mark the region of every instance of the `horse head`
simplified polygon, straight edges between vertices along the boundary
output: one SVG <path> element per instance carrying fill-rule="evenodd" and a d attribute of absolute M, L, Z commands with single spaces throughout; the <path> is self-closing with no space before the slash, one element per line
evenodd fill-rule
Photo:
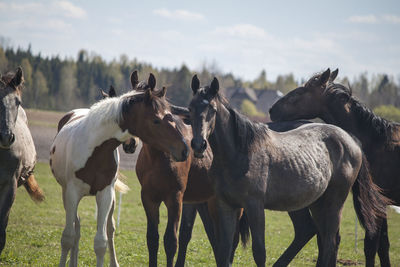
<path fill-rule="evenodd" d="M 331 72 L 329 68 L 325 71 L 317 74 L 310 78 L 304 85 L 293 90 L 277 101 L 270 109 L 270 118 L 274 121 L 285 121 L 301 119 L 312 119 L 321 116 L 327 106 L 325 94 L 326 90 L 328 84 L 333 82 L 338 73 L 338 69 L 332 72 Z"/>
<path fill-rule="evenodd" d="M 200 82 L 196 74 L 192 79 L 191 87 L 193 92 L 193 98 L 189 105 L 190 119 L 192 127 L 193 134 L 193 138 L 191 142 L 191 146 L 194 152 L 194 155 L 199 158 L 202 158 L 205 151 L 207 147 L 207 140 L 209 136 L 213 131 L 215 127 L 216 113 L 217 109 L 217 105 L 216 101 L 218 100 L 219 83 L 217 79 L 218 78 L 214 78 L 210 86 L 200 87 Z"/>
<path fill-rule="evenodd" d="M 189 155 L 189 150 L 181 132 L 182 128 L 182 121 L 175 119 L 171 112 L 170 106 L 165 97 L 166 93 L 166 88 L 156 89 L 156 80 L 154 75 L 150 74 L 147 82 L 139 82 L 136 70 L 131 76 L 131 80 L 133 92 L 125 97 L 122 109 L 123 122 L 120 128 L 128 130 L 130 134 L 138 136 L 142 141 L 155 147 L 162 151 L 170 153 L 176 161 L 185 161 Z"/>
<path fill-rule="evenodd" d="M 23 83 L 23 75 L 21 67 L 18 67 L 15 73 L 11 72 L 8 73 L 1 78 L 0 85 L 0 148 L 5 149 L 9 149 L 15 140 L 15 136 L 14 131 L 18 115 L 18 110 L 21 103 L 21 90 Z"/>

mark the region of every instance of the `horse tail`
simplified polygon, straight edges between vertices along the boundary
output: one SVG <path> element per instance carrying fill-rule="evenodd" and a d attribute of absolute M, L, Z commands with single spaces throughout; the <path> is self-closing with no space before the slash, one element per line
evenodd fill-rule
<path fill-rule="evenodd" d="M 35 178 L 33 172 L 26 180 L 24 184 L 23 184 L 25 188 L 29 194 L 33 201 L 38 202 L 42 202 L 45 198 L 43 191 L 42 191 L 37 182 Z"/>
<path fill-rule="evenodd" d="M 353 202 L 356 213 L 359 220 L 363 228 L 371 234 L 373 235 L 376 234 L 378 226 L 378 221 L 386 218 L 386 206 L 392 202 L 389 199 L 382 195 L 382 189 L 373 183 L 370 171 L 368 162 L 364 154 L 363 155 L 362 164 L 356 180 L 352 187 L 353 197 Z"/>
<path fill-rule="evenodd" d="M 127 179 L 125 175 L 118 171 L 117 175 L 117 179 L 114 185 L 116 191 L 121 192 L 123 194 L 127 193 L 130 189 L 125 183 L 124 181 Z"/>
<path fill-rule="evenodd" d="M 241 238 L 241 240 L 243 247 L 246 247 L 249 240 L 250 234 L 250 230 L 248 219 L 245 211 L 243 209 L 243 212 L 241 217 L 239 220 L 239 231 Z"/>

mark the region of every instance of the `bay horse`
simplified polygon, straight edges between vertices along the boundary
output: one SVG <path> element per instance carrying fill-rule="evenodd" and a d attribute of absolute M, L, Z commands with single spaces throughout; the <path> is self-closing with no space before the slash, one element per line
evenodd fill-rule
<path fill-rule="evenodd" d="M 190 214 L 194 211 L 199 211 L 212 247 L 215 249 L 215 241 L 212 222 L 216 220 L 216 215 L 212 213 L 212 204 L 214 197 L 214 192 L 211 181 L 207 174 L 212 162 L 211 148 L 205 151 L 205 157 L 198 159 L 194 158 L 191 151 L 186 161 L 179 162 L 171 160 L 171 155 L 143 139 L 143 144 L 136 163 L 136 173 L 142 187 L 141 196 L 147 219 L 147 243 L 149 255 L 149 266 L 157 266 L 157 255 L 159 244 L 158 226 L 159 222 L 159 209 L 161 202 L 165 203 L 168 213 L 168 221 L 164 236 L 164 244 L 167 260 L 167 266 L 173 266 L 173 261 L 178 245 L 177 232 L 183 203 L 186 203 L 186 214 Z M 181 131 L 186 142 L 190 141 L 192 137 L 191 126 L 183 122 L 188 119 L 189 113 L 187 109 L 171 105 L 171 112 Z M 184 220 L 181 225 L 181 230 L 179 238 L 179 249 L 178 258 L 175 266 L 184 266 L 187 245 L 190 239 L 191 228 L 190 221 Z M 137 78 L 133 75 L 130 80 L 134 91 L 141 91 L 149 86 L 144 82 L 138 83 Z M 241 220 L 241 233 L 243 244 L 247 241 L 245 220 L 244 216 Z M 239 240 L 239 228 L 235 235 L 235 249 Z M 167 89 L 163 87 L 158 93 L 164 96 Z M 190 226 L 190 232 L 185 229 Z M 209 203 L 208 207 L 205 202 Z"/>
<path fill-rule="evenodd" d="M 355 201 L 360 208 L 360 215 L 371 231 L 376 230 L 376 219 L 384 215 L 385 199 L 380 195 L 378 190 L 370 190 L 373 186 L 366 161 L 359 145 L 350 135 L 338 127 L 331 125 L 313 123 L 304 125 L 288 132 L 274 132 L 265 124 L 252 122 L 230 107 L 219 93 L 219 82 L 215 77 L 210 86 L 200 87 L 200 83 L 196 75 L 192 78 L 192 88 L 194 96 L 189 106 L 193 137 L 191 144 L 195 157 L 202 157 L 209 143 L 213 153 L 213 161 L 208 173 L 212 178 L 216 192 L 216 202 L 219 219 L 217 233 L 217 266 L 228 266 L 229 254 L 231 250 L 235 221 L 239 208 L 244 207 L 249 223 L 252 239 L 253 256 L 257 266 L 264 266 L 266 257 L 265 246 L 265 220 L 264 209 L 284 211 L 294 211 L 307 207 L 311 210 L 313 220 L 318 229 L 320 249 L 316 266 L 336 266 L 337 253 L 340 240 L 339 229 L 342 208 L 352 186 Z"/>
<path fill-rule="evenodd" d="M 394 205 L 400 205 L 400 144 L 400 124 L 386 120 L 376 115 L 352 95 L 352 91 L 344 85 L 334 83 L 338 70 L 332 72 L 328 69 L 322 73 L 316 74 L 306 82 L 304 86 L 295 89 L 279 100 L 270 110 L 271 120 L 282 121 L 302 119 L 320 118 L 326 122 L 340 127 L 355 136 L 359 139 L 370 166 L 373 181 L 382 189 L 382 193 L 391 200 Z M 385 267 L 390 266 L 387 220 L 383 218 L 379 223 L 377 236 L 365 229 L 364 249 L 366 260 L 366 266 L 374 266 L 376 252 L 378 252 L 381 266 Z"/>
<path fill-rule="evenodd" d="M 169 105 L 164 96 L 156 95 L 153 91 L 155 84 L 154 75 L 150 73 L 148 87 L 144 92 L 129 92 L 119 97 L 107 98 L 93 105 L 90 110 L 78 109 L 66 114 L 59 122 L 59 130 L 51 147 L 50 158 L 51 169 L 57 181 L 62 187 L 62 194 L 64 206 L 66 213 L 66 225 L 62 234 L 60 266 L 65 266 L 68 254 L 71 249 L 70 266 L 77 266 L 78 248 L 80 233 L 80 224 L 77 209 L 79 202 L 83 196 L 95 195 L 98 208 L 97 221 L 97 233 L 94 239 L 94 248 L 97 260 L 97 266 L 103 266 L 104 257 L 108 243 L 110 254 L 110 266 L 119 266 L 116 257 L 113 240 L 115 228 L 112 215 L 115 204 L 115 195 L 114 186 L 118 184 L 117 176 L 119 157 L 116 148 L 123 142 L 134 136 L 137 136 L 161 150 L 170 153 L 173 159 L 179 161 L 185 161 L 188 156 L 188 148 L 169 110 Z"/>
<path fill-rule="evenodd" d="M 33 140 L 28 125 L 27 117 L 25 112 L 21 105 L 21 94 L 23 87 L 23 75 L 22 68 L 18 67 L 15 72 L 9 72 L 0 78 L 0 176 L 0 255 L 3 250 L 6 242 L 6 229 L 11 207 L 14 201 L 17 187 L 23 185 L 32 199 L 36 202 L 40 202 L 44 200 L 44 195 L 37 182 L 34 175 L 34 169 L 36 162 L 36 152 Z"/>

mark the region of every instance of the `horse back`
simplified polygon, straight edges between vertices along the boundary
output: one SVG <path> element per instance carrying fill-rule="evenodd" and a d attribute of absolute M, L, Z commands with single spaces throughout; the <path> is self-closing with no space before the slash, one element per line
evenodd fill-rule
<path fill-rule="evenodd" d="M 301 203 L 311 204 L 323 194 L 328 187 L 333 186 L 338 189 L 342 187 L 343 193 L 348 193 L 349 186 L 353 184 L 361 167 L 362 157 L 362 152 L 360 147 L 356 141 L 348 134 L 343 130 L 333 125 L 319 124 L 308 124 L 287 132 L 274 134 L 272 138 L 275 149 L 270 150 L 269 174 L 266 183 L 265 203 L 267 208 L 281 210 L 295 210 L 305 206 L 295 206 Z M 285 198 L 284 202 L 280 201 Z M 288 184 L 292 185 L 288 188 Z"/>
<path fill-rule="evenodd" d="M 67 124 L 71 122 L 79 119 L 83 117 L 89 110 L 87 109 L 76 109 L 67 113 L 62 117 L 58 123 L 57 132 L 57 133 Z"/>

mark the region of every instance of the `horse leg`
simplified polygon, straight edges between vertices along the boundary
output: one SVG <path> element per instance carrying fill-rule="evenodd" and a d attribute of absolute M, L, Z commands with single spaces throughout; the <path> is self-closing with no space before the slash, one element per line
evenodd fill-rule
<path fill-rule="evenodd" d="M 75 233 L 74 244 L 72 248 L 71 249 L 70 263 L 69 266 L 77 266 L 78 264 L 79 245 L 80 235 L 80 220 L 78 214 L 76 214 L 74 227 L 75 229 Z"/>
<path fill-rule="evenodd" d="M 232 250 L 233 239 L 237 221 L 237 216 L 239 209 L 231 207 L 229 204 L 222 200 L 217 198 L 216 206 L 218 214 L 217 245 L 217 266 L 222 267 L 226 267 L 230 265 L 229 263 L 230 257 Z"/>
<path fill-rule="evenodd" d="M 294 239 L 290 245 L 280 257 L 273 265 L 275 267 L 283 266 L 287 266 L 299 252 L 317 232 L 317 230 L 308 208 L 305 208 L 297 211 L 288 212 L 293 224 L 295 235 Z"/>
<path fill-rule="evenodd" d="M 241 209 L 237 218 L 236 229 L 234 234 L 233 243 L 230 259 L 230 266 L 232 266 L 234 258 L 235 252 L 238 246 L 240 238 L 240 218 L 243 216 L 245 216 L 243 212 L 243 209 Z"/>
<path fill-rule="evenodd" d="M 183 193 L 179 191 L 175 194 L 169 198 L 165 202 L 168 212 L 168 221 L 166 229 L 164 236 L 164 248 L 166 253 L 167 259 L 167 266 L 173 267 L 173 261 L 177 248 L 178 244 L 178 240 L 177 233 L 180 217 L 182 209 L 183 197 Z"/>
<path fill-rule="evenodd" d="M 113 214 L 115 207 L 115 190 L 113 194 L 113 199 L 111 209 L 108 216 L 107 225 L 107 232 L 108 244 L 110 256 L 110 267 L 118 267 L 119 265 L 117 259 L 116 252 L 114 244 L 115 223 L 113 216 Z"/>
<path fill-rule="evenodd" d="M 203 225 L 210 243 L 214 253 L 214 256 L 216 256 L 216 244 L 217 246 L 215 229 L 216 217 L 215 219 L 216 214 L 211 214 L 209 210 L 213 210 L 208 207 L 211 205 L 215 205 L 215 202 L 209 201 L 210 202 L 198 204 L 196 207 L 199 214 L 203 223 Z"/>
<path fill-rule="evenodd" d="M 60 259 L 59 266 L 65 266 L 68 254 L 71 249 L 73 249 L 76 243 L 76 224 L 75 226 L 77 215 L 77 211 L 79 202 L 82 196 L 78 195 L 78 190 L 70 182 L 65 189 L 63 187 L 63 198 L 64 208 L 66 212 L 66 224 L 62 234 L 61 241 L 61 255 Z M 74 266 L 75 262 L 71 260 L 70 262 L 70 266 Z M 77 258 L 77 254 L 76 256 L 73 257 Z M 79 243 L 79 237 L 78 240 Z"/>
<path fill-rule="evenodd" d="M 0 201 L 1 205 L 0 214 L 0 255 L 3 250 L 5 246 L 6 240 L 6 228 L 8 224 L 8 220 L 11 207 L 14 201 L 17 185 L 16 178 L 15 180 L 12 176 L 12 179 L 4 185 L 2 187 L 0 191 L 0 196 L 1 200 Z"/>
<path fill-rule="evenodd" d="M 97 262 L 96 266 L 99 267 L 103 266 L 104 260 L 104 256 L 106 252 L 108 240 L 107 237 L 107 220 L 111 211 L 113 203 L 115 197 L 114 184 L 109 185 L 101 191 L 96 194 L 96 200 L 98 208 L 97 221 L 97 231 L 96 235 L 94 239 L 94 250 L 96 254 L 96 262 Z"/>
<path fill-rule="evenodd" d="M 142 201 L 145 211 L 147 219 L 147 235 L 146 233 L 148 251 L 149 253 L 149 267 L 157 267 L 157 255 L 159 244 L 158 223 L 159 225 L 159 207 L 162 202 L 156 202 L 151 199 L 148 194 L 146 194 L 142 189 L 141 195 Z"/>
<path fill-rule="evenodd" d="M 326 192 L 318 201 L 311 206 L 311 210 L 313 215 L 314 221 L 317 227 L 320 238 L 319 247 L 320 250 L 317 263 L 317 267 L 328 266 L 336 266 L 337 255 L 337 251 L 339 246 L 340 241 L 339 228 L 341 217 L 341 212 L 345 197 L 342 202 L 337 195 Z M 335 204 L 332 197 L 335 197 L 335 201 L 339 201 Z"/>
<path fill-rule="evenodd" d="M 383 219 L 382 225 L 380 233 L 380 237 L 379 244 L 378 253 L 380 260 L 381 267 L 389 267 L 392 265 L 390 264 L 389 251 L 390 245 L 388 235 L 388 231 L 387 218 Z"/>
<path fill-rule="evenodd" d="M 179 232 L 179 244 L 178 255 L 177 260 L 175 264 L 175 267 L 179 267 L 184 266 L 188 244 L 191 239 L 192 233 L 193 228 L 197 212 L 196 208 L 197 208 L 198 205 L 194 204 L 183 204 L 181 222 Z"/>
<path fill-rule="evenodd" d="M 254 199 L 252 199 L 247 202 L 247 206 L 245 210 L 248 217 L 249 224 L 252 238 L 252 247 L 253 257 L 257 266 L 265 266 L 266 259 L 265 240 L 265 223 L 264 202 Z"/>

